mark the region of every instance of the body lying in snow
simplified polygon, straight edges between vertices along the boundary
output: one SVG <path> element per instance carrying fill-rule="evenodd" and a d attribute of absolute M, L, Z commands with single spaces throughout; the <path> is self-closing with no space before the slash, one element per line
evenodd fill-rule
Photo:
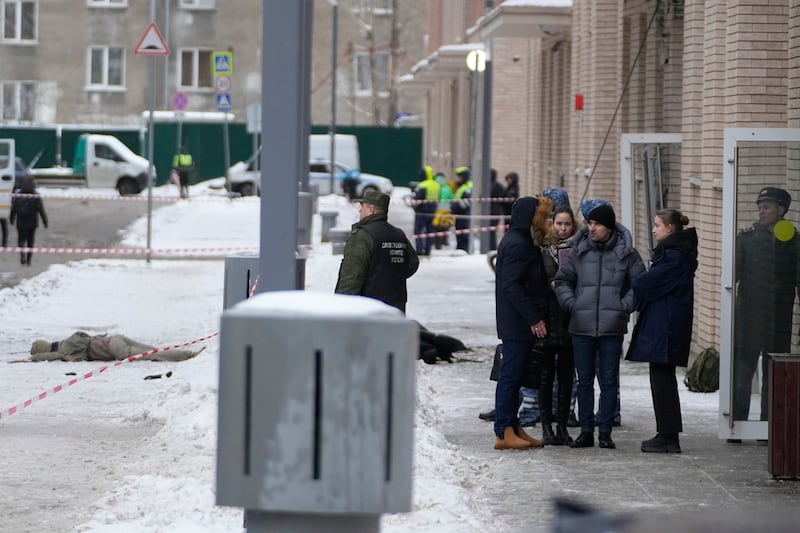
<path fill-rule="evenodd" d="M 129 357 L 154 350 L 155 347 L 138 342 L 123 335 L 90 335 L 84 332 L 79 331 L 65 339 L 51 342 L 42 340 L 34 341 L 31 348 L 30 361 L 106 361 L 123 360 Z M 152 361 L 163 361 L 174 362 L 187 360 L 199 354 L 205 347 L 197 351 L 171 348 L 167 350 L 160 350 L 143 358 Z"/>

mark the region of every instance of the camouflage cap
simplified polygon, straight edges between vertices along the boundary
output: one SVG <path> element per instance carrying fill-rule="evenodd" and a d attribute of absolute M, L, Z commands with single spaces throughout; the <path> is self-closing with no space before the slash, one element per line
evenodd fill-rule
<path fill-rule="evenodd" d="M 365 204 L 369 204 L 380 208 L 385 211 L 388 211 L 390 201 L 390 197 L 386 194 L 376 191 L 371 190 L 366 193 L 362 198 L 361 203 Z"/>

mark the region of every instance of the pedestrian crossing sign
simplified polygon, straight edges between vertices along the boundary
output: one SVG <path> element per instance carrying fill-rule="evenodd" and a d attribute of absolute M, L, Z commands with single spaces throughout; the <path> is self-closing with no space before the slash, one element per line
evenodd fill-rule
<path fill-rule="evenodd" d="M 229 76 L 233 74 L 232 52 L 226 51 L 213 51 L 211 57 L 212 65 L 212 76 Z"/>
<path fill-rule="evenodd" d="M 230 111 L 232 106 L 230 93 L 216 93 L 217 110 L 220 112 L 226 112 Z"/>

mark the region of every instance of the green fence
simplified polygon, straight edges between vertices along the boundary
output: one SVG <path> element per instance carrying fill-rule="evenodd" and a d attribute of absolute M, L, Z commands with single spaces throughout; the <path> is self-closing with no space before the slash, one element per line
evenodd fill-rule
<path fill-rule="evenodd" d="M 169 179 L 173 156 L 182 144 L 193 156 L 197 171 L 193 183 L 225 175 L 224 138 L 224 124 L 204 122 L 159 122 L 154 123 L 154 162 L 158 186 Z M 353 134 L 358 137 L 362 171 L 388 177 L 397 185 L 405 186 L 414 179 L 421 165 L 422 143 L 422 130 L 418 128 L 357 127 L 344 126 L 336 128 L 338 133 Z M 124 128 L 111 128 L 95 127 L 77 128 L 62 126 L 58 135 L 59 128 L 53 127 L 0 127 L 0 138 L 15 139 L 16 153 L 28 164 L 38 155 L 37 167 L 49 167 L 61 163 L 67 166 L 72 166 L 77 138 L 83 133 L 107 134 L 116 136 L 134 152 L 147 157 L 147 139 L 144 130 L 138 127 Z M 245 160 L 254 152 L 254 135 L 247 133 L 245 123 L 232 122 L 227 125 L 229 140 L 229 164 Z M 327 126 L 312 126 L 312 133 L 327 133 Z"/>

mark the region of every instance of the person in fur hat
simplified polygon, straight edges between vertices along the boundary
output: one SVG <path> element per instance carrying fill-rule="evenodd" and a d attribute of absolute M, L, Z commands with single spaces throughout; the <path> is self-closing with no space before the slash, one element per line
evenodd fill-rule
<path fill-rule="evenodd" d="M 54 361 L 58 360 L 70 362 L 79 361 L 109 361 L 122 360 L 145 352 L 152 351 L 155 347 L 138 342 L 123 335 L 90 335 L 81 331 L 77 331 L 72 335 L 60 341 L 53 341 L 37 340 L 32 343 L 30 361 Z M 206 348 L 195 351 L 170 348 L 145 356 L 145 360 L 156 361 L 178 362 L 193 358 Z"/>
<path fill-rule="evenodd" d="M 536 340 L 546 337 L 548 313 L 547 299 L 548 283 L 541 250 L 535 242 L 542 242 L 547 234 L 552 201 L 543 196 L 538 198 L 530 197 L 520 198 L 513 204 L 508 232 L 504 235 L 498 247 L 496 265 L 496 322 L 498 337 L 502 343 L 503 357 L 499 369 L 496 388 L 494 430 L 496 438 L 494 448 L 498 450 L 525 449 L 543 446 L 542 441 L 532 437 L 523 430 L 517 415 L 520 389 Z"/>

